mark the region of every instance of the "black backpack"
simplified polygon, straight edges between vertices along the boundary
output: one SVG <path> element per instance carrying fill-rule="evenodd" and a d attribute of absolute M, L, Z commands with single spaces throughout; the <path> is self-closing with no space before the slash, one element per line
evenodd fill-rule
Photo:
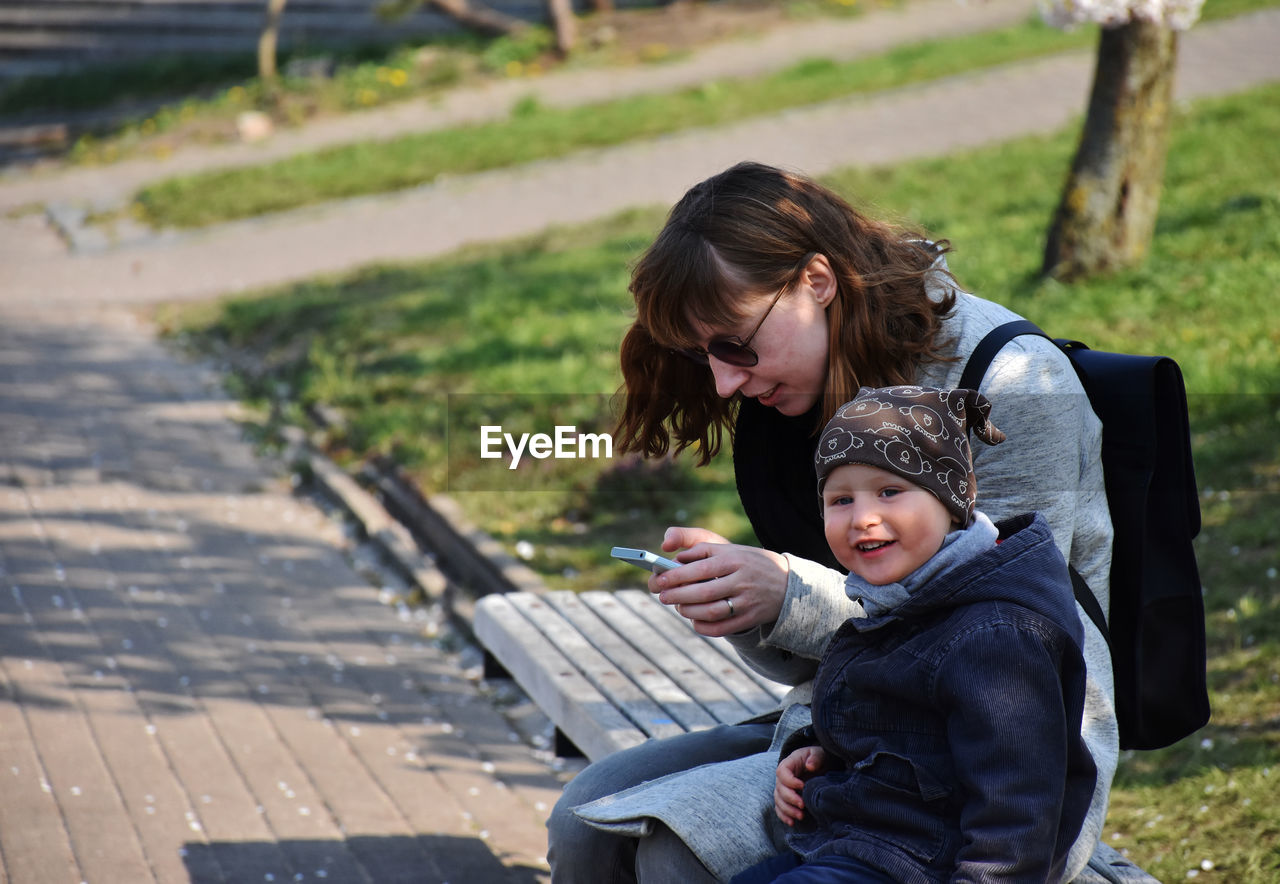
<path fill-rule="evenodd" d="M 1178 365 L 1167 357 L 1136 356 L 1092 350 L 1077 341 L 1051 339 L 1069 358 L 1103 427 L 1101 454 L 1114 535 L 1110 582 L 1110 627 L 1095 596 L 1073 568 L 1071 573 L 1077 600 L 1107 640 L 1112 656 L 1121 749 L 1151 749 L 1166 746 L 1204 726 L 1210 714 L 1206 682 L 1205 620 L 1201 586 L 1192 541 L 1200 528 L 1200 511 L 1192 461 L 1185 389 Z M 1035 324 L 1024 320 L 1003 324 L 986 335 L 971 356 L 958 386 L 976 390 L 996 353 L 1014 337 L 1027 334 L 1050 337 Z"/>

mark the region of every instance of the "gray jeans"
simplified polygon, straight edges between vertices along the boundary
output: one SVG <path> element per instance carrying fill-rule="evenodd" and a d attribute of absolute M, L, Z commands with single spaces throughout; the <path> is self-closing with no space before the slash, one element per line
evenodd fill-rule
<path fill-rule="evenodd" d="M 572 808 L 662 776 L 713 762 L 724 761 L 768 750 L 776 726 L 773 722 L 718 726 L 719 727 L 646 743 L 608 756 L 589 765 L 568 784 L 548 819 L 548 856 L 554 884 L 668 884 L 676 881 L 696 884 L 715 880 L 689 849 L 666 827 L 658 824 L 650 837 L 639 839 L 608 834 L 589 825 L 572 813 Z"/>

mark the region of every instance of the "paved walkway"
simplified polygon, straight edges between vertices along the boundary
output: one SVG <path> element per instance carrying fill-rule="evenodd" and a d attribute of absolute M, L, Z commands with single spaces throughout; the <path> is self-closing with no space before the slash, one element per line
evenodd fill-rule
<path fill-rule="evenodd" d="M 563 784 L 555 771 L 529 748 L 463 672 L 464 663 L 423 636 L 423 623 L 398 613 L 352 562 L 347 534 L 241 440 L 234 410 L 207 369 L 177 361 L 124 313 L 89 311 L 77 316 L 8 312 L 0 326 L 0 761 L 0 881 L 129 884 L 152 881 L 524 882 L 545 880 L 545 816 Z"/>
<path fill-rule="evenodd" d="M 529 233 L 551 223 L 586 221 L 640 203 L 670 203 L 692 182 L 746 156 L 820 173 L 837 165 L 932 154 L 1061 125 L 1082 112 L 1090 53 L 1077 53 L 860 100 L 828 104 L 712 131 L 699 131 L 242 224 L 93 251 L 71 252 L 39 213 L 0 216 L 0 778 L 0 881 L 388 881 L 519 882 L 543 879 L 544 819 L 563 778 L 525 745 L 462 670 L 466 663 L 423 638 L 422 628 L 383 602 L 345 534 L 239 437 L 233 404 L 217 391 L 214 377 L 161 348 L 126 308 L 176 298 L 195 298 L 387 260 L 439 255 L 465 243 Z M 1280 77 L 1280 12 L 1194 28 L 1182 45 L 1179 93 L 1185 97 L 1235 90 Z M 94 181 L 119 195 L 135 185 L 120 170 L 0 181 L 0 207 L 95 194 Z M 809 50 L 783 34 L 756 54 L 791 63 Z"/>

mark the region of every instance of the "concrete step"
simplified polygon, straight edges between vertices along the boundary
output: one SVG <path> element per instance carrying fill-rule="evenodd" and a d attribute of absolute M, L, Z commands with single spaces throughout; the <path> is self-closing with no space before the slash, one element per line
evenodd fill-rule
<path fill-rule="evenodd" d="M 51 50 L 113 54 L 157 55 L 166 52 L 220 52 L 251 51 L 255 49 L 260 29 L 243 23 L 229 22 L 195 31 L 171 25 L 145 28 L 127 23 L 115 26 L 89 27 L 79 26 L 56 30 L 50 29 L 0 30 L 0 51 L 34 51 Z M 280 38 L 282 43 L 326 40 L 350 43 L 366 38 L 375 39 L 398 35 L 406 37 L 430 30 L 431 21 L 388 27 L 373 21 L 352 22 L 345 26 L 338 20 L 318 27 L 300 23 L 282 31 Z M 435 22 L 436 30 L 443 29 L 445 22 Z"/>
<path fill-rule="evenodd" d="M 0 82 L 24 77 L 49 75 L 90 66 L 141 61 L 157 55 L 184 54 L 219 55 L 254 52 L 264 18 L 263 0 L 0 0 Z M 388 20 L 377 13 L 384 0 L 291 0 L 281 20 L 280 46 L 284 49 L 329 48 L 370 44 L 387 44 L 457 32 L 462 27 L 451 17 L 426 5 L 410 15 Z M 491 0 L 489 7 L 508 16 L 532 22 L 545 21 L 545 5 L 539 0 Z"/>
<path fill-rule="evenodd" d="M 213 32 L 259 32 L 263 22 L 262 9 L 248 10 L 214 5 L 209 8 L 187 8 L 172 4 L 134 8 L 119 6 L 104 7 L 69 5 L 48 8 L 0 7 L 0 28 L 54 34 L 66 31 L 108 31 Z M 402 18 L 384 19 L 367 9 L 316 7 L 287 10 L 281 25 L 287 30 L 338 30 L 351 27 L 376 30 L 420 27 L 425 23 L 437 24 L 443 15 L 424 10 Z"/>

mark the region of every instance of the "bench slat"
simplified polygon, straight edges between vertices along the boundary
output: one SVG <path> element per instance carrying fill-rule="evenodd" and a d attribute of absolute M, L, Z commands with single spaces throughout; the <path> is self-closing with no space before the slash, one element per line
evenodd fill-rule
<path fill-rule="evenodd" d="M 575 593 L 552 593 L 548 601 L 592 643 L 607 659 L 630 677 L 642 691 L 685 731 L 701 729 L 713 726 L 718 722 L 690 694 L 668 676 L 650 654 L 640 652 L 621 634 L 628 624 L 602 618 Z"/>
<path fill-rule="evenodd" d="M 745 704 L 729 686 L 743 681 L 754 688 L 737 667 L 725 660 L 709 646 L 709 640 L 693 631 L 686 621 L 668 607 L 654 601 L 648 591 L 582 592 L 581 599 L 606 620 L 635 647 L 700 703 L 718 723 L 735 723 L 756 714 L 756 708 Z M 630 603 L 622 597 L 635 592 L 636 596 Z"/>
<path fill-rule="evenodd" d="M 548 603 L 548 599 L 562 593 L 572 595 L 568 590 L 538 596 L 522 593 L 508 594 L 514 606 L 533 622 L 560 652 L 573 661 L 589 682 L 642 731 L 650 737 L 674 736 L 687 732 L 670 715 L 641 690 L 630 676 L 611 662 L 576 628 Z"/>
<path fill-rule="evenodd" d="M 743 674 L 775 698 L 775 702 L 768 704 L 768 709 L 773 709 L 777 707 L 777 702 L 791 690 L 793 686 L 775 682 L 744 664 L 737 652 L 727 640 L 716 639 L 707 641 L 709 646 L 723 657 Z"/>
<path fill-rule="evenodd" d="M 495 594 L 484 597 L 476 606 L 473 627 L 477 637 L 516 679 L 522 689 L 588 758 L 595 759 L 644 742 L 648 738 L 585 678 L 574 663 L 563 655 L 513 603 L 508 596 Z"/>
<path fill-rule="evenodd" d="M 476 637 L 568 738 L 592 761 L 652 737 L 665 737 L 742 720 L 774 709 L 789 687 L 771 682 L 746 667 L 726 640 L 698 635 L 684 619 L 644 590 L 626 590 L 617 592 L 514 592 L 483 597 L 476 603 L 473 623 Z"/>
<path fill-rule="evenodd" d="M 777 708 L 779 701 L 792 687 L 772 681 L 749 669 L 740 659 L 732 646 L 725 639 L 713 639 L 699 635 L 689 626 L 688 622 L 644 590 L 625 590 L 613 594 L 621 604 L 625 605 L 655 628 L 725 687 L 748 711 L 747 715 L 757 715 Z"/>

